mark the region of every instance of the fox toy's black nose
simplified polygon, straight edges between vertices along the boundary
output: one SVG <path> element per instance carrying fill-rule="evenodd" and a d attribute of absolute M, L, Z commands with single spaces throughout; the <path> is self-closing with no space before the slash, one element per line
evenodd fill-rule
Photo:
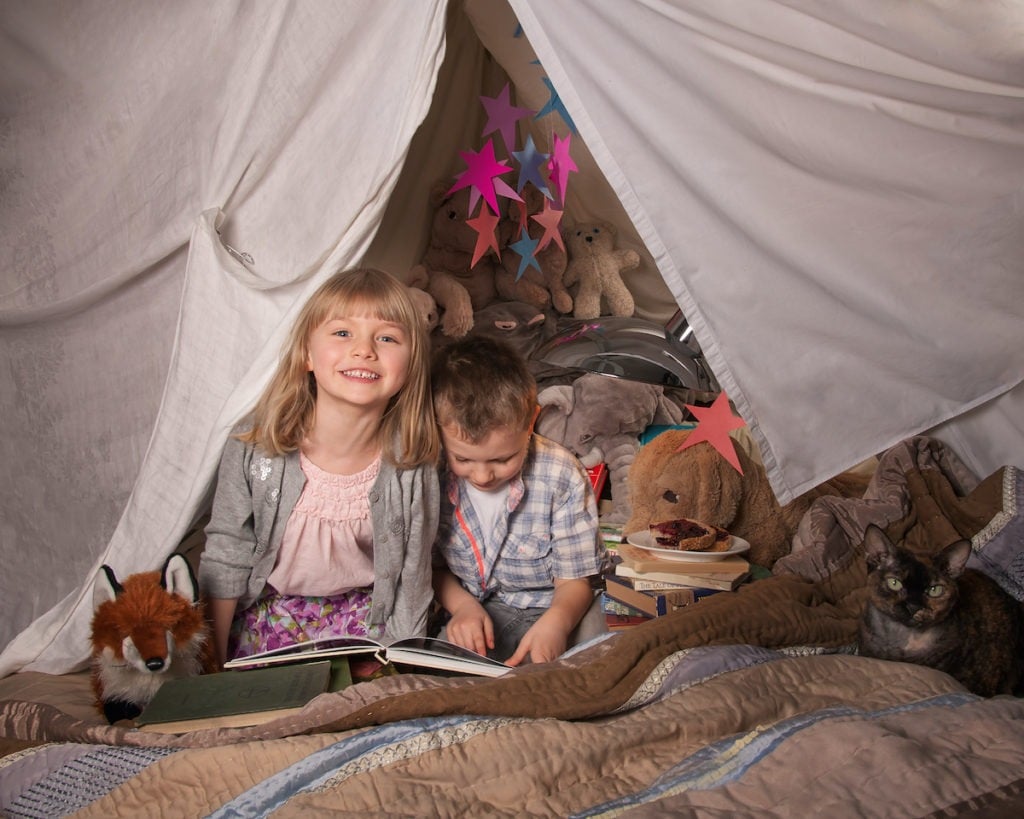
<path fill-rule="evenodd" d="M 164 667 L 165 661 L 161 658 L 155 657 L 146 660 L 145 664 L 148 669 L 155 672 L 160 670 Z"/>

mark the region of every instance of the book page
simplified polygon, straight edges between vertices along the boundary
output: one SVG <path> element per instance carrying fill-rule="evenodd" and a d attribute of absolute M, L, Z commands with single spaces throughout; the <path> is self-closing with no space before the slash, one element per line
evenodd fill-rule
<path fill-rule="evenodd" d="M 346 636 L 323 638 L 284 646 L 247 656 L 231 659 L 224 664 L 224 669 L 239 668 L 246 668 L 254 666 L 297 662 L 336 656 L 355 654 L 381 654 L 385 647 L 380 643 L 368 638 Z"/>
<path fill-rule="evenodd" d="M 450 642 L 436 638 L 422 637 L 420 638 L 409 638 L 398 641 L 387 648 L 387 656 L 393 662 L 401 662 L 402 658 L 413 657 L 436 660 L 442 658 L 447 658 L 506 670 L 510 668 L 502 663 Z"/>

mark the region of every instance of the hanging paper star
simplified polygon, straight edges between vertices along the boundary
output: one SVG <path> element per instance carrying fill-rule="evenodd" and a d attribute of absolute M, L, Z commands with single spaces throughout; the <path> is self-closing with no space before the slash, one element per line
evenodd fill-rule
<path fill-rule="evenodd" d="M 538 119 L 550 113 L 558 113 L 573 134 L 577 132 L 573 121 L 561 100 L 551 81 L 548 77 L 542 77 L 542 81 L 550 93 L 550 97 L 548 101 L 536 114 L 534 118 Z"/>
<path fill-rule="evenodd" d="M 497 195 L 503 196 L 514 201 L 519 202 L 523 201 L 516 191 L 509 186 L 501 179 L 494 179 L 494 188 Z"/>
<path fill-rule="evenodd" d="M 448 190 L 447 195 L 466 187 L 471 187 L 471 198 L 470 213 L 474 209 L 477 197 L 482 195 L 493 212 L 497 213 L 499 208 L 495 191 L 496 177 L 514 170 L 496 159 L 492 140 L 488 140 L 480 152 L 460 152 L 460 156 L 467 165 L 467 169 L 458 176 L 455 184 Z M 512 190 L 505 185 L 505 190 Z"/>
<path fill-rule="evenodd" d="M 528 219 L 529 217 L 527 205 L 521 198 L 516 204 L 516 210 L 518 215 L 517 222 L 517 234 L 528 228 Z"/>
<path fill-rule="evenodd" d="M 520 193 L 527 183 L 531 182 L 550 200 L 551 194 L 544 181 L 541 171 L 541 166 L 549 159 L 550 155 L 537 150 L 532 136 L 528 134 L 524 150 L 512 152 L 512 156 L 519 162 L 520 166 L 517 189 Z"/>
<path fill-rule="evenodd" d="M 542 212 L 530 217 L 544 228 L 544 232 L 539 240 L 538 251 L 544 250 L 553 240 L 565 252 L 565 245 L 559 229 L 563 211 L 552 208 L 549 200 L 545 199 Z"/>
<path fill-rule="evenodd" d="M 554 148 L 548 163 L 548 168 L 551 175 L 551 184 L 555 191 L 555 200 L 559 206 L 564 206 L 567 189 L 569 173 L 579 170 L 570 155 L 571 136 L 567 136 L 564 140 L 554 135 Z"/>
<path fill-rule="evenodd" d="M 498 255 L 500 260 L 500 250 L 496 232 L 496 228 L 501 218 L 496 215 L 485 205 L 481 207 L 479 215 L 472 219 L 467 219 L 467 224 L 475 230 L 478 235 L 471 263 L 471 268 L 475 266 L 480 259 L 489 249 L 493 249 Z"/>
<path fill-rule="evenodd" d="M 493 181 L 494 191 L 497 196 L 504 197 L 517 202 L 522 202 L 521 198 L 516 192 L 501 179 L 495 178 Z M 476 209 L 481 197 L 480 191 L 474 187 L 470 190 L 469 205 L 469 213 Z"/>
<path fill-rule="evenodd" d="M 534 110 L 530 108 L 515 106 L 511 104 L 509 95 L 510 86 L 508 82 L 496 98 L 481 96 L 480 100 L 483 105 L 488 117 L 480 136 L 486 136 L 496 131 L 500 133 L 508 152 L 512 153 L 516 145 L 516 125 L 518 121 L 534 114 Z"/>
<path fill-rule="evenodd" d="M 733 415 L 726 392 L 722 391 L 709 408 L 705 407 L 686 405 L 698 420 L 697 426 L 680 446 L 677 451 L 681 451 L 705 440 L 714 447 L 736 470 L 742 474 L 741 468 L 733 440 L 729 435 L 730 431 L 744 426 L 745 422 L 740 418 Z"/>
<path fill-rule="evenodd" d="M 542 272 L 540 266 L 535 257 L 535 252 L 538 242 L 530 237 L 527 231 L 524 229 L 519 240 L 507 246 L 520 255 L 520 263 L 516 277 L 516 281 L 520 280 L 529 266 L 534 267 L 538 272 Z"/>

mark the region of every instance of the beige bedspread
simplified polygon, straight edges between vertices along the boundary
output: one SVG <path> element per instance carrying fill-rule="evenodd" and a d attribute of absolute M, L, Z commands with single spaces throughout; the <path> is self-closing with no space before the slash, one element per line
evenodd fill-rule
<path fill-rule="evenodd" d="M 219 815 L 596 815 L 653 813 L 762 816 L 927 815 L 935 811 L 1018 810 L 1024 770 L 1024 702 L 1011 698 L 978 699 L 945 674 L 921 667 L 862 658 L 852 655 L 865 575 L 859 540 L 866 522 L 876 522 L 922 545 L 937 544 L 954 531 L 976 539 L 976 549 L 1003 548 L 1019 522 L 1020 474 L 1010 466 L 983 481 L 974 480 L 944 446 L 928 439 L 911 439 L 883 456 L 865 500 L 813 507 L 798 535 L 798 547 L 773 576 L 590 645 L 557 663 L 520 669 L 500 679 L 448 679 L 404 674 L 319 697 L 297 715 L 249 729 L 204 731 L 174 737 L 100 725 L 94 718 L 19 699 L 0 701 L 0 736 L 34 746 L 7 757 L 0 771 L 0 806 L 9 811 L 58 788 L 57 781 L 76 765 L 100 786 L 74 808 L 80 816 L 159 815 L 169 806 L 183 816 Z M 103 779 L 95 771 L 121 765 L 123 776 Z"/>

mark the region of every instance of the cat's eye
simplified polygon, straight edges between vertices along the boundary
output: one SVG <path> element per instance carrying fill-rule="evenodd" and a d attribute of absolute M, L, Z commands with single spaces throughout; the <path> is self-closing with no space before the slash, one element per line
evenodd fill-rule
<path fill-rule="evenodd" d="M 944 592 L 944 585 L 940 584 L 935 584 L 928 587 L 926 591 L 927 596 L 933 598 L 941 596 Z"/>
<path fill-rule="evenodd" d="M 679 495 L 671 490 L 667 490 L 663 493 L 662 497 L 666 502 L 674 504 L 679 502 Z"/>
<path fill-rule="evenodd" d="M 886 577 L 886 585 L 889 590 L 894 591 L 898 591 L 903 588 L 903 584 L 898 578 L 894 577 Z"/>

